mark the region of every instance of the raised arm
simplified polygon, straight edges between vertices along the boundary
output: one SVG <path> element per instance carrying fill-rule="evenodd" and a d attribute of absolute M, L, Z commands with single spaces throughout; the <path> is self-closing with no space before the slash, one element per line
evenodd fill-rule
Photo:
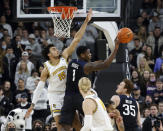
<path fill-rule="evenodd" d="M 48 76 L 48 71 L 46 67 L 45 67 L 42 72 L 41 75 L 40 80 L 36 88 L 33 93 L 33 97 L 31 105 L 27 112 L 25 116 L 25 118 L 28 118 L 29 117 L 31 113 L 34 108 L 35 105 L 39 98 L 41 94 L 41 92 L 45 85 L 45 81 L 47 80 Z"/>
<path fill-rule="evenodd" d="M 115 40 L 115 49 L 114 50 L 109 57 L 105 60 L 104 61 L 92 62 L 87 63 L 84 67 L 84 71 L 87 75 L 88 74 L 93 71 L 96 71 L 104 69 L 109 67 L 109 66 L 112 62 L 116 54 L 119 47 L 120 42 L 119 41 L 117 37 Z"/>
<path fill-rule="evenodd" d="M 80 41 L 82 38 L 84 34 L 88 23 L 91 19 L 92 15 L 92 9 L 90 9 L 84 22 L 79 30 L 76 34 L 72 42 L 69 47 L 68 47 L 63 51 L 62 56 L 67 59 L 71 54 L 72 56 L 72 54 Z"/>

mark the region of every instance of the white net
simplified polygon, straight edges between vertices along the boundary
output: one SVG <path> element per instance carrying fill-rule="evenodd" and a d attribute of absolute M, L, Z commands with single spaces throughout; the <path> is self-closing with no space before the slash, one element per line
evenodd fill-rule
<path fill-rule="evenodd" d="M 52 17 L 54 25 L 54 36 L 61 38 L 60 37 L 66 38 L 70 38 L 70 30 L 72 21 L 74 17 L 73 12 L 77 10 L 71 9 L 73 8 L 68 8 L 66 11 L 65 8 L 61 8 L 61 12 L 54 8 L 55 9 L 48 12 L 52 15 Z M 61 13 L 58 13 L 59 12 Z"/>

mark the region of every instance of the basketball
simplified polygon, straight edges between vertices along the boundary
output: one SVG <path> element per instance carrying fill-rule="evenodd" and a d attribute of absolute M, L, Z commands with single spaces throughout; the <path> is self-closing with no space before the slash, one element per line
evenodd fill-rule
<path fill-rule="evenodd" d="M 120 43 L 129 43 L 133 38 L 133 33 L 131 29 L 129 28 L 121 28 L 118 33 L 118 36 L 117 36 L 120 41 Z"/>

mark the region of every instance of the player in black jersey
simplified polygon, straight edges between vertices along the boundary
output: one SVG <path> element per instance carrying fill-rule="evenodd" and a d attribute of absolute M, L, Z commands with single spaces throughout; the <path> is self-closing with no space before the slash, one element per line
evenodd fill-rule
<path fill-rule="evenodd" d="M 117 87 L 116 93 L 119 95 L 116 95 L 112 96 L 111 100 L 115 103 L 116 108 L 120 111 L 120 113 L 123 118 L 124 125 L 125 127 L 125 131 L 139 131 L 141 130 L 140 115 L 139 106 L 137 102 L 134 98 L 132 98 L 130 94 L 131 94 L 133 88 L 134 88 L 133 84 L 130 80 L 126 79 L 124 79 Z"/>
<path fill-rule="evenodd" d="M 82 106 L 83 98 L 80 93 L 78 87 L 78 82 L 81 77 L 88 77 L 88 76 L 91 72 L 101 70 L 107 68 L 112 62 L 112 61 L 114 58 L 118 49 L 120 43 L 118 39 L 116 39 L 115 42 L 115 48 L 110 57 L 103 61 L 90 62 L 91 58 L 91 54 L 89 49 L 85 46 L 79 46 L 77 49 L 77 55 L 79 59 L 75 59 L 70 62 L 68 66 L 67 75 L 66 90 L 64 99 L 64 103 L 61 111 L 60 124 L 62 124 L 65 128 L 66 131 L 68 131 L 72 125 L 72 124 L 77 109 L 79 112 L 82 112 Z M 74 128 L 79 130 L 81 129 L 81 125 L 77 125 L 78 124 L 74 125 L 77 126 Z"/>

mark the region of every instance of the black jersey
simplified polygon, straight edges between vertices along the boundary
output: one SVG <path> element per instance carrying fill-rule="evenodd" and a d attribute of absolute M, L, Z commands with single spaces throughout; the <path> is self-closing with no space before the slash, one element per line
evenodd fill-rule
<path fill-rule="evenodd" d="M 131 97 L 129 97 L 125 95 L 121 95 L 119 96 L 120 98 L 120 103 L 118 107 L 117 108 L 120 112 L 120 113 L 123 118 L 124 126 L 125 126 L 125 130 L 133 128 L 138 127 L 137 121 L 138 107 L 136 101 L 136 100 Z"/>
<path fill-rule="evenodd" d="M 81 77 L 85 77 L 87 76 L 84 72 L 84 66 L 87 62 L 77 59 L 74 59 L 69 63 L 67 73 L 66 89 L 66 95 L 68 94 L 70 95 L 76 93 L 80 93 L 78 87 L 78 81 L 79 81 Z"/>

